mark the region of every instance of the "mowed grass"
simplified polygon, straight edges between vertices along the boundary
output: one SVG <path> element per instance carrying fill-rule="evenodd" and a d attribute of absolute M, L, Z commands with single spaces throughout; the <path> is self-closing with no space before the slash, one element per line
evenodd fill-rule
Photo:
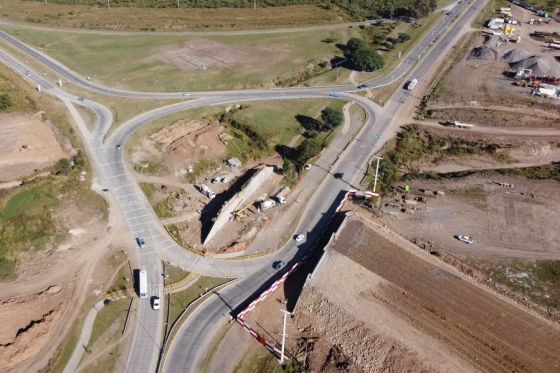
<path fill-rule="evenodd" d="M 100 7 L 81 5 L 65 5 L 41 2 L 16 0 L 3 0 L 0 5 L 0 15 L 9 20 L 28 22 L 41 25 L 57 27 L 61 26 L 86 29 L 131 31 L 189 31 L 212 30 L 232 30 L 264 28 L 294 27 L 312 25 L 338 23 L 347 21 L 347 16 L 342 12 L 334 8 L 326 9 L 313 5 L 302 5 L 281 7 L 235 8 L 201 9 L 185 8 L 180 9 L 170 8 L 156 9 L 152 8 L 114 7 L 110 9 Z"/>
<path fill-rule="evenodd" d="M 288 33 L 190 37 L 157 35 L 133 36 L 97 35 L 75 33 L 43 32 L 22 29 L 14 30 L 6 29 L 29 44 L 37 47 L 58 60 L 95 81 L 115 87 L 149 91 L 196 91 L 269 87 L 275 82 L 296 76 L 308 66 L 327 61 L 343 53 L 334 45 L 322 41 L 328 38 L 334 38 L 343 44 L 350 38 L 359 34 L 358 29 L 350 29 Z M 163 57 L 168 51 L 174 51 L 183 47 L 181 54 L 183 60 L 193 56 L 211 66 L 206 70 L 178 66 Z M 222 62 L 208 62 L 215 58 Z"/>
<path fill-rule="evenodd" d="M 169 316 L 169 325 L 171 325 L 175 322 L 186 307 L 201 296 L 215 287 L 225 283 L 230 280 L 226 279 L 213 277 L 202 276 L 192 285 L 186 289 L 176 293 L 172 293 L 169 298 L 170 305 Z"/>
<path fill-rule="evenodd" d="M 116 336 L 120 336 L 130 302 L 130 299 L 122 299 L 117 301 L 113 301 L 104 306 L 98 313 L 94 322 L 92 333 L 88 342 L 88 349 L 93 348 L 98 340 L 103 336 L 109 338 L 108 334 Z M 105 333 L 116 323 L 118 323 L 115 333 Z"/>

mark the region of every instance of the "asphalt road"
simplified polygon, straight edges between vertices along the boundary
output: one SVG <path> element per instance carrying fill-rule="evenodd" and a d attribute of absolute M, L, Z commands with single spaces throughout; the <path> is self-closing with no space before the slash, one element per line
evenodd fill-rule
<path fill-rule="evenodd" d="M 193 100 L 159 108 L 143 114 L 124 124 L 104 142 L 104 137 L 113 122 L 112 114 L 106 107 L 89 100 L 82 100 L 53 85 L 4 52 L 0 51 L 0 60 L 33 84 L 41 86 L 44 91 L 74 104 L 88 107 L 97 114 L 98 122 L 93 132 L 85 139 L 86 147 L 103 185 L 116 200 L 132 232 L 131 242 L 137 236 L 145 237 L 146 247 L 136 250 L 138 266 L 147 270 L 150 296 L 162 295 L 163 285 L 161 260 L 167 260 L 189 271 L 220 277 L 245 277 L 240 282 L 204 305 L 208 312 L 201 312 L 195 322 L 189 322 L 175 340 L 165 365 L 165 371 L 195 371 L 200 358 L 216 328 L 224 319 L 216 316 L 230 312 L 228 308 L 239 304 L 275 274 L 270 265 L 275 260 L 296 260 L 307 252 L 334 212 L 333 201 L 361 175 L 371 155 L 381 147 L 377 140 L 390 123 L 393 116 L 407 99 L 409 92 L 400 90 L 381 112 L 371 101 L 344 92 L 357 90 L 354 86 L 325 87 L 192 93 Z M 181 248 L 163 230 L 139 187 L 130 174 L 116 145 L 123 144 L 137 128 L 159 117 L 196 107 L 253 100 L 287 99 L 330 96 L 355 100 L 369 112 L 369 121 L 364 130 L 348 149 L 333 172 L 342 172 L 346 176 L 341 180 L 327 178 L 317 191 L 316 196 L 309 204 L 297 230 L 308 232 L 308 242 L 298 247 L 290 243 L 284 249 L 265 257 L 242 261 L 232 261 L 203 258 Z M 162 338 L 163 312 L 152 311 L 149 301 L 141 301 L 133 341 L 127 364 L 127 372 L 154 372 Z M 0 37 L 4 40 L 56 72 L 61 78 L 93 92 L 122 97 L 156 99 L 185 98 L 183 92 L 137 92 L 118 90 L 96 84 L 1 30 Z M 468 3 L 464 1 L 453 9 L 403 60 L 389 75 L 368 83 L 367 87 L 381 87 L 401 79 L 422 57 L 426 51 Z M 422 74 L 449 45 L 455 31 L 475 14 L 471 7 L 443 39 L 422 61 L 416 69 L 415 77 L 421 78 Z M 477 7 L 485 0 L 476 0 Z"/>

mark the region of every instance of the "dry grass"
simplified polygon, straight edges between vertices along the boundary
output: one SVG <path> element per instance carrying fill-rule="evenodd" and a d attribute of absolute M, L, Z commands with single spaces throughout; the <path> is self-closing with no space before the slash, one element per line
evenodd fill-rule
<path fill-rule="evenodd" d="M 312 5 L 304 5 L 281 7 L 271 7 L 252 9 L 243 8 L 195 9 L 189 8 L 185 9 L 163 8 L 159 9 L 147 8 L 113 8 L 109 9 L 82 5 L 65 5 L 16 0 L 4 0 L 0 6 L 0 16 L 9 20 L 29 22 L 49 26 L 60 26 L 86 29 L 132 31 L 190 31 L 293 27 L 312 25 L 339 23 L 347 20 L 346 16 L 342 13 L 333 9 L 328 10 Z"/>

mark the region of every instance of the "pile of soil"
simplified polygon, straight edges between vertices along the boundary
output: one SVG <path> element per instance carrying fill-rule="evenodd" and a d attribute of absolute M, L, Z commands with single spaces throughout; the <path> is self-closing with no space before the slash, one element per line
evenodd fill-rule
<path fill-rule="evenodd" d="M 485 45 L 474 48 L 471 52 L 470 57 L 471 58 L 483 60 L 493 60 L 497 57 L 495 53 L 492 49 Z"/>

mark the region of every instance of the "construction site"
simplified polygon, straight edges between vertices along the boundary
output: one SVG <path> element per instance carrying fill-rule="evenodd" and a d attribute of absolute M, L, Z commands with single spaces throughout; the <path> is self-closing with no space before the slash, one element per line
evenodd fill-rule
<path fill-rule="evenodd" d="M 410 371 L 415 372 L 434 371 L 537 372 L 556 372 L 560 367 L 560 329 L 557 324 L 492 288 L 464 266 L 447 260 L 443 253 L 437 254 L 411 242 L 381 222 L 372 219 L 371 212 L 357 201 L 347 201 L 340 211 L 342 222 L 324 248 L 324 254 L 308 276 L 304 269 L 295 271 L 285 283 L 273 290 L 249 312 L 242 312 L 242 324 L 247 326 L 265 341 L 269 349 L 280 355 L 284 336 L 286 358 L 296 360 L 303 371 L 352 372 Z M 266 359 L 255 347 L 256 343 L 243 327 L 228 328 L 217 348 L 221 357 L 211 361 L 210 370 L 255 367 L 255 356 L 260 356 L 260 367 Z M 283 314 L 278 311 L 288 303 L 292 304 L 292 314 L 283 330 Z M 242 353 L 231 356 L 226 350 L 234 339 Z M 300 293 L 294 293 L 294 287 L 303 287 Z"/>

